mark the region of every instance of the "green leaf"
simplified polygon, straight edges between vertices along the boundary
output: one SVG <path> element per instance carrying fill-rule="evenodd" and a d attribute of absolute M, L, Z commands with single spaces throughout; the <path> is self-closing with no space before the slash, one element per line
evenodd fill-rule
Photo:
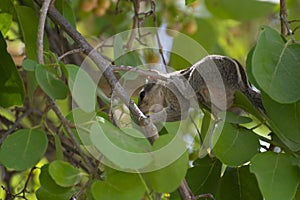
<path fill-rule="evenodd" d="M 137 67 L 141 65 L 142 65 L 142 61 L 141 61 L 139 53 L 136 51 L 132 51 L 128 52 L 123 52 L 119 57 L 114 60 L 114 64 L 118 65 L 133 66 Z M 129 80 L 133 80 L 137 78 L 139 74 L 132 72 L 128 71 L 130 72 L 118 72 L 121 74 L 122 78 Z M 125 73 L 125 77 L 124 75 Z"/>
<path fill-rule="evenodd" d="M 254 19 L 257 18 L 265 16 L 273 11 L 276 5 L 276 4 L 268 2 L 252 0 L 205 0 L 205 4 L 208 9 L 214 16 L 225 19 L 246 20 Z"/>
<path fill-rule="evenodd" d="M 31 102 L 33 101 L 33 96 L 36 89 L 38 85 L 35 74 L 35 72 L 28 71 L 26 74 L 27 85 L 28 95 Z"/>
<path fill-rule="evenodd" d="M 81 175 L 80 170 L 72 166 L 70 163 L 58 160 L 56 160 L 49 165 L 49 173 L 52 178 L 55 182 L 57 184 L 60 186 L 65 187 L 69 187 L 73 186 L 77 184 L 81 181 Z"/>
<path fill-rule="evenodd" d="M 123 45 L 123 40 L 120 34 L 117 34 L 114 38 L 113 44 L 114 48 L 113 47 L 114 51 L 114 60 L 116 60 L 124 54 Z M 115 63 L 117 65 L 122 63 L 117 63 L 119 62 Z"/>
<path fill-rule="evenodd" d="M 293 200 L 297 200 L 300 199 L 300 189 L 299 184 L 297 190 L 297 191 L 295 195 Z"/>
<path fill-rule="evenodd" d="M 260 145 L 258 138 L 252 131 L 240 126 L 230 124 L 225 122 L 220 135 L 213 148 L 213 151 L 217 157 L 225 164 L 229 166 L 239 166 L 249 161 L 259 151 Z"/>
<path fill-rule="evenodd" d="M 64 155 L 63 154 L 63 150 L 60 138 L 59 137 L 56 133 L 53 137 L 54 137 L 55 143 L 55 156 L 57 160 L 63 160 Z"/>
<path fill-rule="evenodd" d="M 257 110 L 247 97 L 242 93 L 240 91 L 236 91 L 234 95 L 234 106 L 241 108 L 245 111 L 251 114 L 261 121 L 264 121 L 262 116 Z"/>
<path fill-rule="evenodd" d="M 256 178 L 257 178 L 260 189 L 263 195 L 266 200 L 283 200 L 281 199 L 289 200 L 293 199 L 293 198 L 296 193 L 299 182 L 300 175 L 298 167 L 293 165 L 292 156 L 285 154 L 280 153 L 280 154 L 272 152 L 264 152 L 266 153 L 257 154 L 251 161 L 250 171 L 255 174 Z"/>
<path fill-rule="evenodd" d="M 95 110 L 96 102 L 96 92 L 97 86 L 87 72 L 75 65 L 69 64 L 65 65 L 65 67 L 67 71 L 68 77 L 68 85 L 72 94 L 72 96 L 80 108 L 86 112 L 91 112 Z"/>
<path fill-rule="evenodd" d="M 1 1 L 0 2 L 0 6 L 1 12 L 6 13 L 10 13 L 10 14 L 14 13 L 12 11 L 13 6 L 13 2 L 12 2 L 9 0 L 3 0 Z"/>
<path fill-rule="evenodd" d="M 9 30 L 12 23 L 12 15 L 11 15 L 7 13 L 0 13 L 0 31 L 4 37 Z"/>
<path fill-rule="evenodd" d="M 189 5 L 196 1 L 197 0 L 185 0 L 185 5 Z"/>
<path fill-rule="evenodd" d="M 164 168 L 158 170 L 147 173 L 145 175 L 150 184 L 156 192 L 163 193 L 168 192 L 172 192 L 178 188 L 185 176 L 188 168 L 188 151 L 181 152 L 183 153 L 176 159 L 173 158 L 175 154 L 170 151 L 163 151 L 164 147 L 170 143 L 174 139 L 174 135 L 168 134 L 159 137 L 153 144 L 153 149 L 160 152 L 156 154 L 153 154 L 153 161 L 152 166 L 160 166 Z M 166 166 L 164 166 L 163 163 L 168 162 L 169 159 L 176 160 Z M 180 144 L 184 146 L 184 143 Z"/>
<path fill-rule="evenodd" d="M 266 111 L 269 118 L 269 121 L 273 130 L 283 143 L 289 147 L 293 151 L 299 151 L 300 149 L 300 101 L 294 103 L 288 104 L 281 104 L 273 100 L 267 95 L 263 94 L 262 99 L 265 106 Z"/>
<path fill-rule="evenodd" d="M 27 71 L 35 71 L 36 68 L 38 64 L 36 61 L 29 59 L 25 59 L 22 64 L 22 67 Z"/>
<path fill-rule="evenodd" d="M 222 176 L 218 193 L 216 197 L 217 199 L 228 200 L 233 200 L 231 199 L 238 200 L 256 200 L 263 199 L 262 195 L 259 189 L 257 181 L 254 175 L 255 174 L 250 173 L 249 169 L 249 165 L 237 168 L 227 168 L 224 175 Z"/>
<path fill-rule="evenodd" d="M 50 175 L 49 172 L 49 164 L 45 164 L 41 169 L 41 172 L 39 176 L 40 183 L 44 190 L 47 190 L 49 193 L 54 194 L 65 194 L 69 192 L 73 188 L 71 187 L 62 187 L 57 184 Z"/>
<path fill-rule="evenodd" d="M 186 178 L 188 184 L 195 195 L 210 193 L 214 195 L 216 194 L 219 184 L 219 180 L 221 175 L 221 171 L 222 163 L 218 160 L 209 158 L 209 156 L 197 160 L 193 163 L 194 167 L 190 168 L 187 173 Z"/>
<path fill-rule="evenodd" d="M 72 128 L 72 130 L 79 143 L 83 145 L 92 145 L 90 138 L 89 130 L 91 126 L 91 122 L 94 120 L 95 122 L 96 113 L 87 113 L 82 110 L 79 108 L 75 108 L 69 113 L 68 114 L 66 117 L 71 122 L 75 124 L 76 124 L 76 128 Z"/>
<path fill-rule="evenodd" d="M 201 149 L 199 153 L 199 158 L 203 157 L 207 155 L 207 149 L 211 147 L 211 136 L 212 130 L 213 130 L 215 125 L 215 121 L 212 118 L 212 116 L 210 112 L 204 111 L 204 116 L 202 120 L 201 130 L 202 144 Z"/>
<path fill-rule="evenodd" d="M 4 141 L 1 147 L 0 152 L 0 161 L 5 167 L 20 171 L 23 170 L 34 167 L 40 160 L 43 156 L 47 148 L 48 141 L 45 133 L 39 130 L 31 129 L 23 129 L 15 132 L 7 137 Z"/>
<path fill-rule="evenodd" d="M 224 119 L 226 122 L 234 124 L 244 124 L 252 122 L 252 119 L 248 117 L 244 116 L 241 116 L 229 111 L 225 112 L 218 113 L 218 117 Z"/>
<path fill-rule="evenodd" d="M 38 29 L 38 18 L 35 11 L 31 8 L 26 6 L 15 6 L 15 8 L 20 27 L 25 45 L 26 53 L 27 58 L 34 60 L 37 60 L 37 50 L 36 41 Z"/>
<path fill-rule="evenodd" d="M 256 47 L 253 53 L 252 62 L 252 69 L 253 75 L 259 87 L 273 99 L 281 103 L 292 103 L 300 99 L 300 67 L 299 69 L 300 61 L 300 44 L 290 44 L 285 43 L 280 34 L 276 31 L 268 27 L 264 26 L 262 31 L 259 37 Z"/>
<path fill-rule="evenodd" d="M 0 80 L 0 106 L 7 108 L 7 107 L 14 106 L 22 105 L 23 103 L 25 94 L 24 87 L 22 80 L 12 59 L 6 49 L 7 47 L 6 43 L 1 33 L 0 34 L 0 53 L 1 57 L 0 68 L 0 75 L 1 73 Z"/>
<path fill-rule="evenodd" d="M 48 71 L 44 65 L 42 65 L 38 64 L 36 67 L 35 73 L 37 81 L 38 82 L 40 86 L 46 94 L 55 99 L 62 99 L 66 98 L 68 90 L 66 84 L 65 86 L 64 82 L 57 78 L 53 73 Z"/>
<path fill-rule="evenodd" d="M 146 191 L 146 189 L 140 175 L 132 173 L 126 173 L 119 171 L 114 171 L 108 174 L 107 175 L 107 180 L 103 181 L 98 181 L 93 184 L 91 190 L 93 195 L 95 199 L 108 200 L 120 199 L 125 200 L 138 200 L 142 199 L 143 196 Z"/>
<path fill-rule="evenodd" d="M 195 40 L 200 44 L 201 44 L 206 51 L 202 51 L 201 53 L 198 52 L 201 56 L 206 55 L 208 51 L 209 52 L 215 51 L 214 48 L 215 48 L 218 41 L 218 33 L 216 29 L 216 23 L 215 21 L 208 18 L 202 19 L 204 18 L 196 18 L 195 17 L 198 29 L 199 30 L 200 29 L 202 30 L 201 31 L 196 31 L 196 33 L 192 34 L 190 37 Z M 202 27 L 206 27 L 207 28 L 203 29 L 200 28 Z"/>
<path fill-rule="evenodd" d="M 72 8 L 72 1 L 68 0 L 56 0 L 55 2 L 55 6 L 59 11 L 67 20 L 75 29 L 76 27 L 76 19 L 75 14 Z M 70 44 L 73 44 L 74 42 L 73 40 L 68 34 L 64 33 L 64 35 L 67 39 Z"/>
<path fill-rule="evenodd" d="M 53 193 L 48 191 L 47 189 L 42 186 L 37 190 L 35 194 L 36 194 L 37 199 L 39 199 L 44 200 L 42 199 L 49 200 L 62 200 L 71 199 L 73 195 L 77 192 L 75 189 L 72 189 L 68 191 L 65 193 L 59 193 L 53 192 Z"/>
<path fill-rule="evenodd" d="M 246 63 L 246 71 L 249 82 L 253 85 L 258 89 L 260 90 L 260 89 L 253 75 L 252 70 L 252 61 L 253 53 L 255 49 L 255 45 L 249 52 L 247 56 Z"/>
<path fill-rule="evenodd" d="M 170 60 L 169 64 L 173 69 L 178 70 L 183 69 L 189 67 L 194 63 L 198 62 L 201 59 L 208 55 L 208 54 L 204 47 L 202 46 L 193 39 L 190 37 L 184 34 L 179 34 L 174 38 L 170 56 Z M 193 47 L 194 51 L 190 51 L 191 47 Z"/>
<path fill-rule="evenodd" d="M 103 162 L 110 165 L 112 164 L 115 168 L 120 168 L 124 170 L 135 171 L 142 168 L 146 167 L 152 161 L 152 157 L 151 153 L 152 146 L 141 132 L 137 137 L 138 131 L 135 131 L 134 137 L 125 133 L 113 125 L 102 117 L 101 122 L 97 123 L 93 123 L 90 132 L 90 136 L 91 140 L 94 145 L 101 153 L 107 159 Z"/>

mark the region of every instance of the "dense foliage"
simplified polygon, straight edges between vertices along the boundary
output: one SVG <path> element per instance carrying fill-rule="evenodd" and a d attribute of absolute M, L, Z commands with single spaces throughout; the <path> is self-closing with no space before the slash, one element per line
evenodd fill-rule
<path fill-rule="evenodd" d="M 222 113 L 217 117 L 206 110 L 193 112 L 185 121 L 157 124 L 160 136 L 152 144 L 144 135 L 145 130 L 137 125 L 137 120 L 117 96 L 121 94 L 110 90 L 111 81 L 106 81 L 103 74 L 86 54 L 85 43 L 77 40 L 50 11 L 46 22 L 43 49 L 44 62 L 39 61 L 37 40 L 41 4 L 41 0 L 0 0 L 0 7 L 0 145 L 1 186 L 0 199 L 44 199 L 48 200 L 85 199 L 159 199 L 161 194 L 163 199 L 182 199 L 183 195 L 176 190 L 185 179 L 195 198 L 230 200 L 283 200 L 300 200 L 299 182 L 300 178 L 300 72 L 299 17 L 300 1 L 291 0 L 286 3 L 287 17 L 283 11 L 283 4 L 251 0 L 163 0 L 159 1 L 149 0 L 112 1 L 108 0 L 56 0 L 51 3 L 49 10 L 56 8 L 73 28 L 77 30 L 111 65 L 117 66 L 115 73 L 124 89 L 129 82 L 128 95 L 136 102 L 137 94 L 145 79 L 138 70 L 125 73 L 127 65 L 140 70 L 165 68 L 165 63 L 175 70 L 186 68 L 207 54 L 220 54 L 233 57 L 245 65 L 250 82 L 261 92 L 265 113 L 255 109 L 248 99 L 240 93 L 235 94 L 235 104 L 250 113 L 244 116 L 238 116 L 231 113 Z M 131 28 L 141 28 L 135 33 Z M 156 27 L 151 29 L 143 29 L 143 27 Z M 153 37 L 148 39 L 149 32 Z M 129 90 L 134 85 L 134 91 Z"/>

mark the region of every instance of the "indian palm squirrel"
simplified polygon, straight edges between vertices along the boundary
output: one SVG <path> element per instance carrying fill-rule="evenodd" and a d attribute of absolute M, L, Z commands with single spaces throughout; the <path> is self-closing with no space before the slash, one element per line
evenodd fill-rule
<path fill-rule="evenodd" d="M 149 116 L 154 122 L 171 121 L 178 121 L 187 117 L 189 108 L 196 102 L 199 105 L 209 109 L 212 113 L 216 113 L 227 110 L 235 112 L 240 112 L 239 109 L 234 106 L 234 95 L 236 91 L 239 91 L 245 95 L 258 110 L 264 110 L 262 103 L 260 94 L 254 90 L 249 82 L 244 67 L 237 61 L 229 57 L 217 55 L 210 55 L 205 57 L 190 67 L 183 70 L 165 74 L 161 74 L 167 78 L 167 81 L 159 80 L 153 80 L 149 79 L 139 94 L 139 98 L 138 105 L 142 112 Z"/>

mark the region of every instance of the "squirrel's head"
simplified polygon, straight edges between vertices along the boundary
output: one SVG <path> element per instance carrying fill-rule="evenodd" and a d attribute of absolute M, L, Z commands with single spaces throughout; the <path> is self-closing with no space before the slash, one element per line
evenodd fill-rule
<path fill-rule="evenodd" d="M 160 81 L 148 80 L 147 81 L 147 82 L 139 94 L 138 105 L 142 112 L 146 114 L 159 112 L 163 110 L 164 99 L 164 95 L 163 88 L 164 88 L 163 84 L 160 83 Z"/>

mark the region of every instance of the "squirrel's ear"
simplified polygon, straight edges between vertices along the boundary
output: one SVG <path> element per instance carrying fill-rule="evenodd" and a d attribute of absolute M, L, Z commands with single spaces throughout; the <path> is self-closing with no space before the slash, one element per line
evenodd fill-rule
<path fill-rule="evenodd" d="M 154 84 L 158 81 L 154 79 L 150 77 L 149 76 L 146 80 L 146 84 Z"/>

